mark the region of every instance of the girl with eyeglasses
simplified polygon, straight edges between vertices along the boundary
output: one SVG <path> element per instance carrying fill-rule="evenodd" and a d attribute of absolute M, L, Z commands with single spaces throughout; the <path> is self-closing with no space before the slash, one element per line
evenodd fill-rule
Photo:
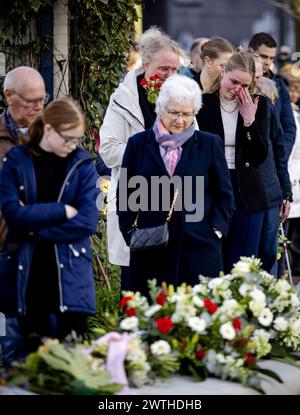
<path fill-rule="evenodd" d="M 28 143 L 14 148 L 7 153 L 0 175 L 0 203 L 4 217 L 8 224 L 9 230 L 0 259 L 0 311 L 6 314 L 6 337 L 0 337 L 4 364 L 7 365 L 13 360 L 37 348 L 42 337 L 57 337 L 62 339 L 73 330 L 80 335 L 85 334 L 87 315 L 95 313 L 95 294 L 92 267 L 92 258 L 89 237 L 97 229 L 98 213 L 96 206 L 97 190 L 96 185 L 97 175 L 90 154 L 78 146 L 85 129 L 85 119 L 78 103 L 71 98 L 65 97 L 52 102 L 38 118 L 30 126 Z"/>

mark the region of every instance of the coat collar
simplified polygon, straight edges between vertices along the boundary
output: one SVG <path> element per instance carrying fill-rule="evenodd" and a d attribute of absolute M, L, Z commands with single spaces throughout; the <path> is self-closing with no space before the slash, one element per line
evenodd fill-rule
<path fill-rule="evenodd" d="M 196 147 L 198 146 L 199 142 L 198 135 L 197 137 L 198 132 L 195 132 L 191 138 L 183 145 L 183 149 L 180 160 L 175 169 L 174 175 L 182 176 L 191 164 L 197 153 Z M 169 175 L 164 164 L 162 157 L 160 153 L 159 144 L 156 142 L 154 133 L 152 129 L 148 129 L 148 133 L 146 146 L 151 156 L 159 168 L 160 168 L 161 174 Z"/>

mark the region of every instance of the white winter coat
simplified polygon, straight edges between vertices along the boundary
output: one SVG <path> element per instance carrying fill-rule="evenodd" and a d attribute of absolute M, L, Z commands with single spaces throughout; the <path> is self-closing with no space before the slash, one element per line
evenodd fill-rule
<path fill-rule="evenodd" d="M 109 261 L 117 265 L 128 266 L 130 253 L 128 248 L 119 229 L 118 217 L 116 213 L 116 191 L 123 157 L 127 141 L 132 135 L 145 130 L 144 123 L 144 118 L 139 103 L 139 99 L 137 85 L 137 76 L 143 73 L 144 69 L 137 69 L 129 72 L 122 83 L 118 87 L 115 92 L 111 95 L 110 101 L 103 123 L 100 130 L 100 154 L 107 166 L 112 168 L 111 184 L 108 195 L 107 233 Z"/>
<path fill-rule="evenodd" d="M 300 217 L 300 113 L 294 110 L 293 110 L 296 126 L 296 137 L 295 141 L 289 160 L 288 165 L 288 169 L 292 186 L 293 197 L 293 201 L 291 204 L 291 210 L 288 218 L 296 218 Z"/>

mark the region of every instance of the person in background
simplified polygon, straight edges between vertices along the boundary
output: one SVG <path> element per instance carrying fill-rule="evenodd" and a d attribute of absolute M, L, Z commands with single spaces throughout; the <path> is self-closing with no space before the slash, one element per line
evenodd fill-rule
<path fill-rule="evenodd" d="M 147 90 L 140 84 L 143 78 L 148 78 L 157 75 L 161 84 L 169 77 L 177 72 L 180 65 L 180 60 L 188 59 L 179 44 L 155 27 L 146 31 L 141 37 L 138 48 L 142 58 L 142 68 L 128 72 L 124 80 L 112 95 L 100 131 L 101 143 L 99 151 L 107 167 L 112 169 L 111 183 L 108 195 L 107 233 L 109 261 L 114 264 L 121 266 L 121 289 L 126 289 L 128 267 L 129 263 L 129 250 L 119 229 L 118 218 L 116 212 L 116 192 L 120 169 L 126 145 L 129 137 L 136 133 L 152 127 L 156 117 L 154 103 L 150 102 Z"/>
<path fill-rule="evenodd" d="M 288 220 L 288 227 L 287 236 L 291 243 L 289 247 L 292 261 L 291 262 L 292 271 L 293 275 L 300 275 L 300 110 L 298 104 L 300 96 L 300 80 L 290 75 L 288 88 L 294 115 L 296 126 L 296 131 L 297 131 L 295 143 L 290 156 L 288 164 L 288 167 L 291 179 L 293 195 L 293 201 L 291 204 L 291 209 Z"/>
<path fill-rule="evenodd" d="M 225 272 L 230 272 L 234 263 L 238 261 L 241 256 L 258 256 L 260 237 L 264 215 L 264 210 L 269 207 L 268 199 L 259 166 L 267 158 L 268 146 L 267 103 L 265 97 L 253 97 L 249 94 L 253 92 L 255 77 L 255 64 L 253 58 L 248 54 L 241 52 L 234 52 L 225 65 L 224 71 L 215 84 L 210 93 L 203 94 L 203 106 L 197 115 L 197 119 L 200 130 L 220 135 L 225 145 L 225 155 L 230 174 L 235 197 L 236 208 L 231 221 L 228 236 L 224 244 L 224 252 Z"/>
<path fill-rule="evenodd" d="M 287 160 L 288 160 L 294 144 L 296 133 L 296 128 L 293 115 L 288 92 L 283 80 L 280 76 L 274 74 L 271 69 L 276 53 L 277 44 L 273 37 L 266 33 L 262 32 L 254 35 L 253 36 L 250 41 L 248 47 L 249 52 L 258 54 L 261 57 L 263 65 L 263 72 L 264 76 L 269 78 L 276 82 L 279 97 L 275 103 L 275 110 L 281 124 L 285 138 L 285 149 Z"/>
<path fill-rule="evenodd" d="M 224 66 L 234 51 L 233 47 L 228 40 L 220 37 L 215 37 L 210 39 L 206 42 L 202 43 L 201 50 L 201 57 L 203 64 L 202 70 L 200 74 L 199 84 L 203 92 L 208 92 L 217 78 L 221 75 L 224 70 Z"/>
<path fill-rule="evenodd" d="M 87 316 L 96 313 L 96 304 L 91 251 L 89 237 L 97 228 L 99 214 L 96 206 L 97 190 L 96 186 L 97 174 L 90 154 L 79 147 L 85 130 L 85 119 L 78 103 L 72 99 L 66 97 L 54 101 L 31 123 L 28 134 L 29 138 L 27 144 L 14 147 L 7 154 L 0 172 L 0 203 L 3 215 L 9 226 L 9 230 L 0 259 L 0 311 L 6 314 L 6 337 L 0 337 L 4 365 L 9 365 L 12 360 L 22 357 L 38 347 L 43 337 L 52 337 L 62 339 L 73 331 L 82 336 L 87 331 Z"/>
<path fill-rule="evenodd" d="M 166 178 L 169 184 L 171 178 L 181 181 L 178 199 L 182 201 L 181 208 L 175 209 L 169 222 L 169 240 L 167 247 L 155 247 L 147 250 L 136 252 L 131 251 L 128 281 L 128 290 L 139 291 L 144 295 L 148 294 L 148 279 L 156 278 L 159 286 L 163 281 L 177 286 L 184 282 L 193 285 L 198 283 L 200 274 L 216 278 L 223 269 L 221 237 L 227 235 L 230 220 L 234 209 L 233 194 L 221 139 L 216 135 L 196 130 L 194 116 L 201 106 L 201 92 L 195 81 L 183 75 L 175 75 L 165 80 L 156 103 L 157 117 L 153 127 L 130 138 L 127 144 L 123 160 L 118 192 L 118 212 L 120 227 L 124 238 L 129 246 L 132 227 L 137 217 L 137 226 L 143 228 L 151 227 L 163 224 L 166 220 L 175 189 L 170 186 L 167 190 L 163 185 L 157 193 L 152 186 L 152 178 Z M 132 177 L 141 176 L 147 181 L 146 192 L 149 209 L 135 211 L 129 203 L 134 189 L 128 184 Z M 169 206 L 164 207 L 163 199 L 167 191 L 171 192 Z M 127 209 L 120 209 L 120 200 L 126 200 Z M 204 178 L 202 191 L 197 178 Z M 198 210 L 203 202 L 203 213 Z M 157 205 L 158 209 L 152 209 L 152 205 Z M 193 210 L 188 209 L 193 204 Z M 146 201 L 140 200 L 141 204 Z"/>
<path fill-rule="evenodd" d="M 29 125 L 42 113 L 45 103 L 48 99 L 45 88 L 44 80 L 38 71 L 30 67 L 24 66 L 20 66 L 8 72 L 5 77 L 3 86 L 3 90 L 7 105 L 0 117 L 0 169 L 5 155 L 9 149 L 19 143 L 27 142 L 27 133 Z M 8 230 L 6 223 L 0 210 L 0 252 L 1 252 Z"/>
<path fill-rule="evenodd" d="M 268 154 L 266 160 L 261 164 L 260 169 L 265 186 L 270 206 L 268 209 L 265 209 L 258 255 L 262 261 L 264 269 L 273 275 L 277 275 L 278 264 L 277 259 L 278 241 L 279 223 L 285 221 L 288 216 L 290 208 L 291 190 L 290 180 L 287 167 L 287 161 L 285 153 L 285 141 L 283 131 L 279 120 L 275 112 L 274 104 L 278 96 L 277 84 L 272 80 L 263 76 L 263 67 L 261 59 L 258 55 L 252 55 L 255 62 L 255 93 L 267 97 L 268 111 L 268 122 L 269 133 L 268 146 Z"/>
<path fill-rule="evenodd" d="M 0 167 L 4 156 L 9 149 L 20 142 L 25 142 L 29 125 L 42 113 L 45 103 L 48 99 L 45 88 L 45 83 L 40 73 L 33 68 L 25 66 L 20 66 L 8 72 L 5 77 L 3 86 L 3 90 L 7 105 L 0 117 Z"/>
<path fill-rule="evenodd" d="M 199 74 L 200 74 L 203 66 L 203 62 L 201 56 L 201 47 L 203 43 L 207 42 L 210 38 L 202 37 L 197 37 L 199 38 L 195 38 L 191 46 L 190 50 L 191 66 L 183 69 L 182 74 L 189 77 L 194 80 L 199 84 L 200 80 L 199 78 Z"/>

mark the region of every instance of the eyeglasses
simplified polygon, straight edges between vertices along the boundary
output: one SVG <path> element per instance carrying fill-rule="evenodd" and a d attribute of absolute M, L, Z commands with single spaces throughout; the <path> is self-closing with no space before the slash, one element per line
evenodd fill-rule
<path fill-rule="evenodd" d="M 64 144 L 67 146 L 69 146 L 75 143 L 77 147 L 78 146 L 83 143 L 83 137 L 69 137 L 65 136 L 58 131 L 59 130 L 54 129 L 57 134 L 64 140 Z"/>
<path fill-rule="evenodd" d="M 28 99 L 26 98 L 21 94 L 14 90 L 13 89 L 13 93 L 17 95 L 19 97 L 29 106 L 34 106 L 38 104 L 42 104 L 43 105 L 47 104 L 50 98 L 51 98 L 50 94 L 46 93 L 45 97 L 44 98 L 32 99 Z"/>
<path fill-rule="evenodd" d="M 171 119 L 175 120 L 180 117 L 184 118 L 183 119 L 183 120 L 187 120 L 194 116 L 194 112 L 178 112 L 174 110 L 167 110 L 166 112 L 168 113 Z"/>
<path fill-rule="evenodd" d="M 167 73 L 166 74 L 170 72 L 173 74 L 177 73 L 178 72 L 178 68 L 176 67 L 160 66 L 162 67 L 158 67 L 158 70 L 163 73 Z"/>

